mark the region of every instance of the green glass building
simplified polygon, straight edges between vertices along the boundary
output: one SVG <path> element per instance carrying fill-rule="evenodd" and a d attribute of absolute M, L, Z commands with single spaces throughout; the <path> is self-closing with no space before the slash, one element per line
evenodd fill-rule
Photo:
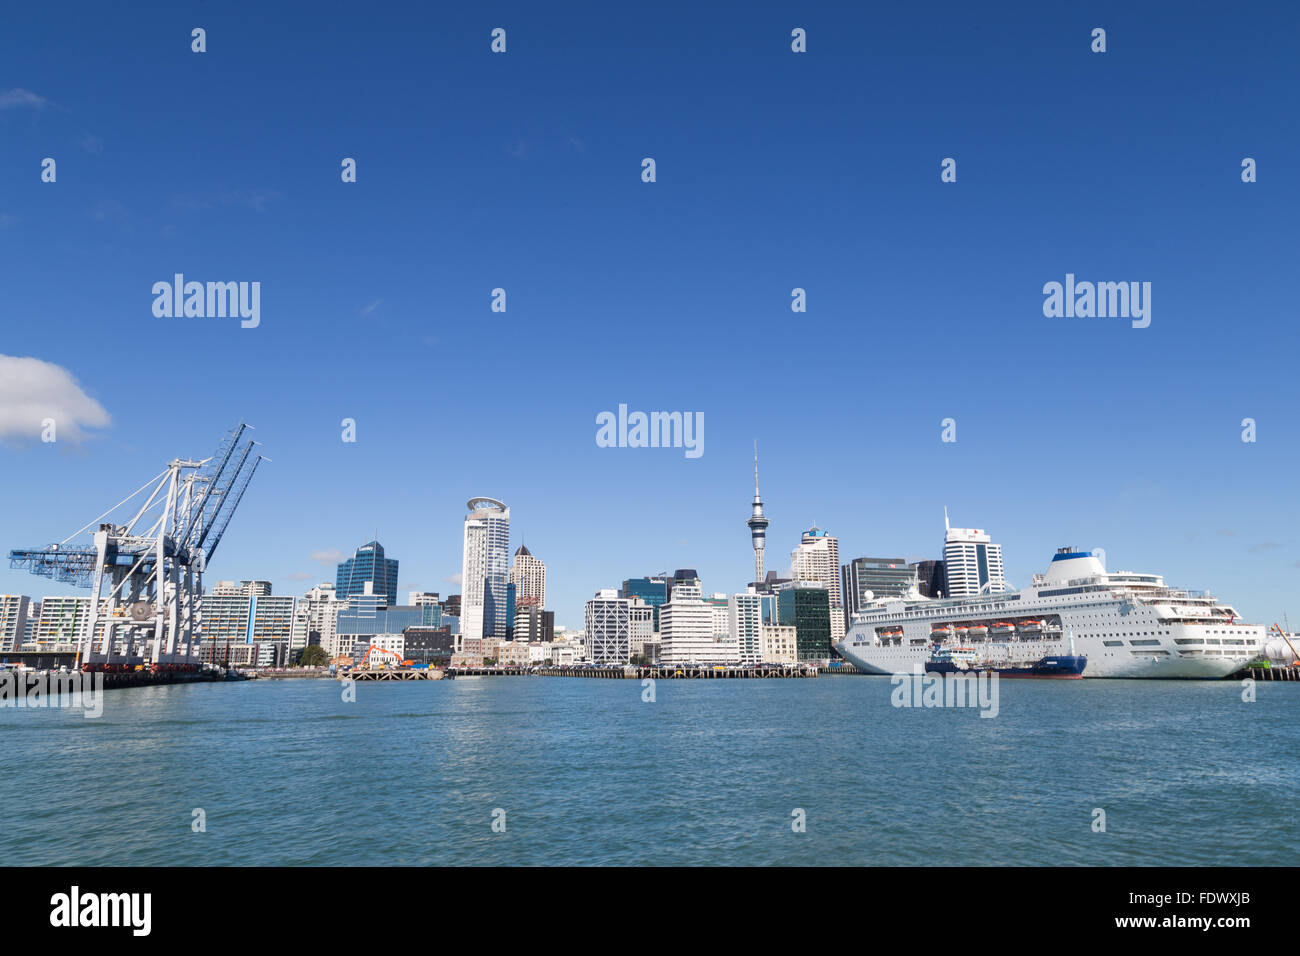
<path fill-rule="evenodd" d="M 782 588 L 778 593 L 779 624 L 795 626 L 798 661 L 811 661 L 831 658 L 832 654 L 830 643 L 831 636 L 829 592 L 825 587 L 793 585 Z"/>

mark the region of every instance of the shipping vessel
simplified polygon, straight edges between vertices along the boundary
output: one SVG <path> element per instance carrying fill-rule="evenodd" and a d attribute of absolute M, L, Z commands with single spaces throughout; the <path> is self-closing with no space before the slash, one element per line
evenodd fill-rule
<path fill-rule="evenodd" d="M 1170 588 L 1159 574 L 1106 571 L 1100 555 L 1072 548 L 1058 549 L 1045 574 L 1036 574 L 1030 587 L 1017 591 L 995 591 L 967 597 L 930 599 L 917 593 L 875 601 L 853 616 L 850 630 L 834 648 L 861 671 L 877 674 L 911 673 L 926 666 L 934 642 L 954 641 L 961 646 L 985 647 L 994 632 L 1010 666 L 1026 666 L 1047 658 L 1084 656 L 1086 678 L 1222 678 L 1239 670 L 1264 651 L 1264 626 L 1241 623 L 1235 610 L 1207 593 Z"/>

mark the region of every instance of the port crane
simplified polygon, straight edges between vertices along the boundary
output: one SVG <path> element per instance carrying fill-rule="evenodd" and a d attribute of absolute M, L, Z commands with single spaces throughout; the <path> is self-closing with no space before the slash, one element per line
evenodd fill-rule
<path fill-rule="evenodd" d="M 87 621 L 78 629 L 77 664 L 85 670 L 120 670 L 146 663 L 157 669 L 190 669 L 198 667 L 198 600 L 202 593 L 202 574 L 217 548 L 260 462 L 267 459 L 253 452 L 258 443 L 244 435 L 251 426 L 241 422 L 229 431 L 214 456 L 199 460 L 177 457 L 160 473 L 112 507 L 58 543 L 43 548 L 10 550 L 10 567 L 91 590 Z M 109 518 L 134 502 L 144 501 L 122 525 Z"/>

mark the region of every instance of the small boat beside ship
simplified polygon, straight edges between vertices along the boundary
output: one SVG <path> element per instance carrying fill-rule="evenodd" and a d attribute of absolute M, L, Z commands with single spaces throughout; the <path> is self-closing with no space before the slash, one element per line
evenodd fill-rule
<path fill-rule="evenodd" d="M 1059 655 L 1048 655 L 1033 661 L 1013 661 L 1008 656 L 996 654 L 997 644 L 986 650 L 977 650 L 973 645 L 934 645 L 925 666 L 925 672 L 941 674 L 976 675 L 983 673 L 995 674 L 1000 677 L 1019 678 L 1082 679 L 1087 663 L 1086 656 L 1073 654 Z"/>

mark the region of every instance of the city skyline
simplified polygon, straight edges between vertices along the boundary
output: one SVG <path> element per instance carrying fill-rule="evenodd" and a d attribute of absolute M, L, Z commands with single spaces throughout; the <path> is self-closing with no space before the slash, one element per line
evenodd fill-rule
<path fill-rule="evenodd" d="M 355 35 L 312 6 L 287 4 L 247 27 L 237 10 L 203 9 L 208 52 L 190 52 L 189 23 L 175 16 L 111 17 L 88 4 L 82 31 L 36 8 L 18 13 L 0 98 L 0 231 L 9 253 L 4 356 L 0 358 L 0 550 L 58 542 L 180 454 L 202 456 L 232 420 L 248 419 L 267 454 L 209 576 L 272 580 L 277 594 L 302 594 L 375 532 L 402 565 L 398 590 L 460 591 L 463 501 L 486 490 L 513 506 L 513 540 L 545 554 L 555 623 L 577 629 L 591 592 L 667 568 L 696 567 L 710 591 L 740 592 L 754 573 L 749 490 L 754 439 L 762 446 L 769 566 L 816 520 L 839 539 L 841 554 L 941 558 L 941 514 L 995 534 L 1011 584 L 1023 587 L 1061 545 L 1105 548 L 1110 567 L 1159 572 L 1177 586 L 1210 589 L 1261 624 L 1283 619 L 1300 582 L 1300 538 L 1291 480 L 1300 461 L 1291 340 L 1295 130 L 1275 113 L 1294 83 L 1289 25 L 1272 15 L 1189 17 L 1185 8 L 1100 10 L 1111 46 L 1092 54 L 1089 21 L 1059 8 L 795 11 L 761 3 L 744 16 L 668 4 L 646 19 L 615 11 L 502 8 L 510 52 L 491 55 L 484 15 L 457 9 L 378 13 L 374 31 Z M 1151 282 L 1151 323 L 1044 315 L 1044 285 L 1071 277 Z M 260 322 L 155 316 L 153 284 L 176 276 L 260 283 Z M 704 452 L 597 445 L 597 415 L 620 407 L 698 412 L 708 423 Z M 199 116 L 224 134 L 221 151 L 157 132 Z M 0 566 L 0 592 L 31 594 L 47 585 Z M 41 443 L 32 409 L 60 409 L 58 442 Z M 790 52 L 793 27 L 807 28 L 807 53 Z M 58 182 L 41 182 L 42 158 L 58 159 Z M 340 181 L 343 158 L 356 159 L 357 182 Z M 1244 157 L 1258 161 L 1258 181 L 1241 181 Z M 641 181 L 644 158 L 657 160 L 656 182 Z M 793 289 L 805 290 L 807 312 L 791 312 Z"/>
<path fill-rule="evenodd" d="M 998 570 L 991 576 L 994 581 L 1004 580 L 1008 587 L 1017 588 L 1027 586 L 1031 575 L 1043 571 L 1052 556 L 1048 554 L 1041 567 L 1029 569 L 1023 577 L 1003 575 L 1001 571 L 1004 565 L 1000 537 L 996 532 L 986 528 L 975 529 L 952 527 L 946 506 L 943 510 L 944 529 L 942 537 L 931 552 L 914 551 L 901 553 L 905 562 L 934 561 L 943 562 L 952 553 L 953 541 L 980 540 L 992 539 L 991 547 L 997 555 L 994 566 Z M 389 549 L 381 544 L 372 530 L 367 541 L 356 549 L 356 553 L 351 557 L 333 552 L 326 553 L 321 560 L 332 563 L 337 556 L 338 561 L 329 565 L 334 568 L 335 581 L 345 574 L 345 570 L 363 555 L 375 551 L 381 561 Z M 300 601 L 322 585 L 335 586 L 328 572 L 323 572 L 318 580 L 310 580 L 305 576 L 291 576 L 275 587 L 276 596 L 291 596 Z M 40 603 L 44 598 L 75 597 L 86 595 L 83 590 L 62 591 L 50 581 L 35 588 L 0 589 L 0 594 L 24 595 L 30 597 L 33 603 Z M 611 588 L 611 583 L 601 579 L 593 582 L 586 588 L 577 613 L 564 619 L 557 616 L 555 624 L 572 632 L 582 630 L 586 615 L 585 607 L 593 591 L 599 592 Z M 464 595 L 458 576 L 445 578 L 443 587 L 439 589 L 425 587 L 417 588 L 405 578 L 390 580 L 385 587 L 403 591 L 436 591 L 445 595 Z M 495 551 L 517 557 L 521 554 L 535 561 L 526 545 L 514 545 L 509 529 L 511 509 L 504 506 L 505 539 L 495 543 Z M 843 585 L 838 573 L 861 557 L 868 554 L 870 550 L 856 549 L 839 552 L 836 547 L 837 568 L 835 581 L 824 580 L 829 590 L 836 592 Z M 238 570 L 238 574 L 221 573 L 208 575 L 207 593 L 212 594 L 219 583 L 234 579 L 246 582 L 273 580 L 263 575 L 245 573 L 246 569 L 226 569 L 231 571 Z M 812 528 L 797 532 L 799 539 L 791 553 L 792 559 L 812 541 L 830 539 L 833 543 L 837 537 L 813 523 Z M 743 594 L 751 582 L 713 586 L 701 571 L 700 576 L 704 593 Z M 1107 567 L 1113 571 L 1123 570 L 1163 574 L 1167 583 L 1175 586 L 1189 586 L 1172 578 L 1159 567 L 1139 567 L 1115 563 L 1108 560 Z M 688 560 L 677 560 L 658 570 L 635 566 L 627 573 L 627 577 L 665 573 L 672 574 L 672 569 L 694 565 Z M 464 516 L 465 530 L 475 517 L 475 505 L 482 509 L 482 502 L 491 502 L 494 506 L 503 504 L 495 499 L 472 498 L 470 513 Z M 7 574 L 19 584 L 33 580 L 31 575 L 11 569 Z M 1243 602 L 1217 588 L 1210 587 L 1219 598 L 1241 607 Z M 507 580 L 514 574 L 514 562 L 507 559 L 506 569 L 501 576 L 502 593 Z M 548 563 L 541 566 L 541 591 L 545 594 Z M 386 566 L 395 571 L 402 559 L 386 559 Z M 504 628 L 506 621 L 503 600 L 499 622 Z M 1052 547 L 1072 545 L 1077 542 L 1063 542 Z M 1255 623 L 1270 624 L 1272 619 L 1265 620 L 1261 618 Z M 625 579 L 619 571 L 615 585 Z M 491 533 L 494 538 L 500 538 L 500 529 Z M 462 541 L 462 568 L 466 558 Z M 972 588 L 963 588 L 961 593 L 973 593 Z M 1095 546 L 1101 553 L 1106 554 L 1105 547 Z M 754 553 L 751 538 L 750 555 Z M 1245 617 L 1255 620 L 1247 612 Z M 494 509 L 491 514 L 499 518 Z M 1278 620 L 1286 616 L 1285 610 Z M 378 587 L 375 593 L 383 593 Z M 7 580 L 0 575 L 0 581 Z"/>

